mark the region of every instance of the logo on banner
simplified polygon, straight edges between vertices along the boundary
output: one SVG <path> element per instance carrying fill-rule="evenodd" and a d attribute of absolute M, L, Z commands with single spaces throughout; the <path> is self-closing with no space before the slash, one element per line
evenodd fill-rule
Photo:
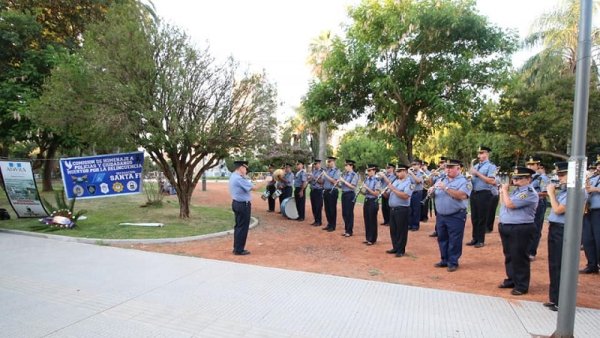
<path fill-rule="evenodd" d="M 73 193 L 78 197 L 82 196 L 84 194 L 84 190 L 82 186 L 80 185 L 76 185 L 74 186 L 73 187 Z"/>
<path fill-rule="evenodd" d="M 100 186 L 100 191 L 104 194 L 110 193 L 109 192 L 109 188 L 108 184 L 105 183 L 101 183 Z"/>
<path fill-rule="evenodd" d="M 122 186 L 124 185 L 119 182 L 115 182 L 112 187 L 114 191 L 118 193 L 122 192 L 124 187 Z"/>
<path fill-rule="evenodd" d="M 129 181 L 127 184 L 127 189 L 130 191 L 134 191 L 136 190 L 138 186 L 136 182 L 134 181 Z"/>

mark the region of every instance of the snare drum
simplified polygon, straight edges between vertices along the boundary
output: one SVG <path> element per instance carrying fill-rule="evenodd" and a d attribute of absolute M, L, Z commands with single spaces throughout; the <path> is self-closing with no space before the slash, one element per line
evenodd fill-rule
<path fill-rule="evenodd" d="M 281 206 L 282 215 L 290 219 L 295 220 L 298 218 L 298 214 L 295 202 L 295 198 L 293 197 L 288 197 L 282 201 Z"/>
<path fill-rule="evenodd" d="M 277 199 L 282 193 L 283 192 L 279 189 L 278 189 L 274 191 L 271 196 L 272 199 Z"/>

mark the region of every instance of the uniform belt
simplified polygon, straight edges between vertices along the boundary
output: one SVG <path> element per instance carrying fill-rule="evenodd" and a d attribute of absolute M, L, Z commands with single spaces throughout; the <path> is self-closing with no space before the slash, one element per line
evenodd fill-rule
<path fill-rule="evenodd" d="M 242 204 L 246 205 L 250 205 L 252 203 L 249 201 L 239 201 L 233 200 L 234 203 Z"/>
<path fill-rule="evenodd" d="M 400 210 L 405 209 L 410 207 L 408 206 L 398 206 L 396 207 L 390 207 L 390 210 Z"/>
<path fill-rule="evenodd" d="M 481 190 L 473 190 L 472 194 L 475 194 L 485 192 L 490 192 L 491 194 L 491 190 L 483 189 Z"/>
<path fill-rule="evenodd" d="M 564 227 L 564 223 L 553 222 L 549 222 L 550 225 L 553 226 L 557 226 Z"/>
<path fill-rule="evenodd" d="M 364 201 L 367 202 L 372 202 L 370 201 L 376 202 L 377 200 L 377 198 L 375 197 L 373 198 L 365 198 Z"/>
<path fill-rule="evenodd" d="M 499 225 L 506 226 L 514 226 L 529 225 L 533 225 L 534 223 L 535 222 L 530 222 L 528 223 L 499 223 Z"/>
<path fill-rule="evenodd" d="M 460 210 L 453 213 L 447 214 L 442 214 L 438 212 L 440 215 L 445 216 L 451 216 L 459 213 L 463 213 L 466 212 L 466 209 L 460 209 Z"/>

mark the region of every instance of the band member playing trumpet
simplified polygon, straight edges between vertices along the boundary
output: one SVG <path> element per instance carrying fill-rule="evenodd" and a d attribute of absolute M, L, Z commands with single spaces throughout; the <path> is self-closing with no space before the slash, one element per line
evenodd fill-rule
<path fill-rule="evenodd" d="M 298 213 L 298 217 L 297 221 L 304 221 L 305 217 L 305 190 L 308 183 L 307 177 L 306 173 L 304 169 L 304 162 L 298 159 L 296 166 L 297 171 L 295 175 L 294 184 L 294 198 L 296 206 Z"/>
<path fill-rule="evenodd" d="M 600 155 L 598 155 L 595 164 L 595 172 L 587 178 L 586 191 L 589 195 L 588 213 L 585 216 L 582 238 L 585 255 L 587 259 L 587 266 L 579 272 L 583 274 L 596 274 L 599 272 L 600 256 Z"/>
<path fill-rule="evenodd" d="M 445 169 L 446 165 L 447 157 L 441 156 L 438 163 L 438 167 L 436 170 L 432 171 L 429 177 L 429 185 L 430 187 L 434 186 L 436 182 L 442 180 L 446 177 L 446 173 Z M 434 194 L 428 192 L 428 196 L 432 196 L 429 200 L 433 205 L 434 201 Z M 437 232 L 434 227 L 434 231 L 428 237 L 437 237 Z M 434 206 L 434 211 L 437 216 L 437 213 Z"/>
<path fill-rule="evenodd" d="M 345 172 L 339 180 L 341 182 L 342 198 L 342 214 L 345 226 L 345 231 L 343 235 L 345 237 L 349 237 L 353 235 L 354 217 L 354 210 L 355 190 L 360 176 L 354 171 L 355 161 L 346 159 L 345 164 Z"/>
<path fill-rule="evenodd" d="M 278 183 L 278 187 L 283 193 L 279 196 L 280 208 L 280 213 L 282 213 L 281 206 L 282 202 L 287 198 L 292 196 L 293 191 L 292 189 L 294 181 L 294 174 L 291 170 L 291 164 L 287 163 L 284 166 L 284 176 L 282 181 Z"/>
<path fill-rule="evenodd" d="M 536 226 L 536 231 L 531 245 L 528 251 L 528 256 L 531 261 L 535 260 L 539 243 L 541 237 L 545 214 L 547 209 L 547 187 L 550 182 L 549 178 L 546 175 L 542 165 L 541 164 L 541 159 L 536 156 L 531 156 L 527 162 L 526 160 L 526 167 L 535 171 L 536 172 L 532 177 L 532 186 L 536 191 L 538 195 L 538 205 L 536 211 L 534 222 Z"/>
<path fill-rule="evenodd" d="M 270 164 L 268 168 L 268 172 L 267 177 L 271 177 L 271 178 L 267 184 L 266 189 L 269 193 L 269 198 L 267 198 L 268 204 L 268 212 L 274 212 L 275 210 L 275 199 L 271 198 L 270 197 L 274 193 L 276 189 L 275 184 L 276 183 L 274 179 L 273 178 L 273 173 L 276 167 L 272 164 Z"/>
<path fill-rule="evenodd" d="M 389 203 L 389 195 L 390 194 L 386 193 L 382 195 L 382 207 L 383 223 L 380 224 L 382 225 L 389 225 L 390 214 Z M 396 178 L 395 169 L 395 165 L 392 163 L 388 163 L 386 169 L 386 171 L 385 176 L 389 179 L 387 180 L 392 181 Z M 383 186 L 383 179 L 381 182 Z"/>
<path fill-rule="evenodd" d="M 410 208 L 410 201 L 413 191 L 411 182 L 407 175 L 407 166 L 403 164 L 399 164 L 395 171 L 396 179 L 390 180 L 387 175 L 382 177 L 389 191 L 390 219 L 390 236 L 393 247 L 385 252 L 389 254 L 395 254 L 397 258 L 405 256 L 405 250 L 407 242 L 409 220 Z"/>
<path fill-rule="evenodd" d="M 472 188 L 466 178 L 460 172 L 461 162 L 454 159 L 448 159 L 446 163 L 446 176 L 442 179 L 437 181 L 428 193 L 433 193 L 435 197 L 436 217 L 436 228 L 438 235 L 438 241 L 440 252 L 441 260 L 433 266 L 440 268 L 446 267 L 449 272 L 457 271 L 459 264 L 459 259 L 462 254 L 462 245 L 466 220 L 467 201 L 471 192 Z"/>
<path fill-rule="evenodd" d="M 524 167 L 515 167 L 511 179 L 516 188 L 509 194 L 509 184 L 502 184 L 499 190 L 499 195 L 502 203 L 499 220 L 499 229 L 505 260 L 505 269 L 507 278 L 500 284 L 498 288 L 512 288 L 511 294 L 517 296 L 523 295 L 528 292 L 530 281 L 530 261 L 527 253 L 533 240 L 536 229 L 534 221 L 539 198 L 537 193 L 531 185 L 531 179 L 535 171 Z"/>
<path fill-rule="evenodd" d="M 317 159 L 314 161 L 312 173 L 309 176 L 309 181 L 311 189 L 310 196 L 312 212 L 314 218 L 314 222 L 310 224 L 317 227 L 322 225 L 323 194 L 323 178 L 321 177 L 323 173 L 323 169 L 321 167 L 321 159 Z"/>
<path fill-rule="evenodd" d="M 492 198 L 491 188 L 496 184 L 495 177 L 496 167 L 489 159 L 490 148 L 481 145 L 478 150 L 478 157 L 479 163 L 470 169 L 471 181 L 473 188 L 473 192 L 470 200 L 471 212 L 471 221 L 473 229 L 472 240 L 466 244 L 478 248 L 484 247 L 485 237 L 488 221 L 488 212 Z"/>
<path fill-rule="evenodd" d="M 423 185 L 423 174 L 420 169 L 422 162 L 421 160 L 416 159 L 411 162 L 411 168 L 408 169 L 408 173 L 412 183 L 414 185 L 413 192 L 411 196 L 410 208 L 410 212 L 409 231 L 418 231 L 420 227 L 421 211 L 421 204 Z"/>
<path fill-rule="evenodd" d="M 363 188 L 365 191 L 365 198 L 363 206 L 363 215 L 365 226 L 365 238 L 364 244 L 368 245 L 372 245 L 376 243 L 378 235 L 377 226 L 377 215 L 379 207 L 378 202 L 378 198 L 380 191 L 380 185 L 379 180 L 375 174 L 380 170 L 376 164 L 368 164 L 367 175 L 363 184 Z"/>
<path fill-rule="evenodd" d="M 328 157 L 326 162 L 327 168 L 323 176 L 323 195 L 324 205 L 327 222 L 327 226 L 321 229 L 331 232 L 335 231 L 336 227 L 338 191 L 336 185 L 337 181 L 340 177 L 340 172 L 335 165 L 336 157 L 332 157 Z"/>

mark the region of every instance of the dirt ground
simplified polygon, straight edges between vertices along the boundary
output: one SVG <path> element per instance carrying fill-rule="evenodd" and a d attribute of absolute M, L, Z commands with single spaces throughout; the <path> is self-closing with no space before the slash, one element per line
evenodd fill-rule
<path fill-rule="evenodd" d="M 261 200 L 260 194 L 254 193 L 252 209 L 252 215 L 259 219 L 259 225 L 250 230 L 246 247 L 252 255 L 242 256 L 232 255 L 232 236 L 167 245 L 132 245 L 127 247 L 144 250 L 199 257 L 294 270 L 334 275 L 423 287 L 502 297 L 516 300 L 547 301 L 549 284 L 547 254 L 547 224 L 545 224 L 537 258 L 531 265 L 532 272 L 529 293 L 523 296 L 512 296 L 509 289 L 500 289 L 496 286 L 505 278 L 501 241 L 495 224 L 494 231 L 486 236 L 486 246 L 482 248 L 464 246 L 459 269 L 451 273 L 432 265 L 440 260 L 437 240 L 428 236 L 434 229 L 434 218 L 422 223 L 419 231 L 409 232 L 407 255 L 399 258 L 384 252 L 391 247 L 389 227 L 380 225 L 378 231 L 379 238 L 374 246 L 365 246 L 362 205 L 356 204 L 354 237 L 342 237 L 344 227 L 338 200 L 338 217 L 336 231 L 331 233 L 309 225 L 313 221 L 309 200 L 306 207 L 306 220 L 302 222 L 290 220 L 277 213 L 267 213 L 267 203 Z M 600 275 L 579 275 L 577 305 L 583 307 L 600 308 Z M 231 202 L 225 182 L 215 183 L 211 182 L 204 193 L 198 188 L 193 201 L 194 205 L 230 206 Z M 467 221 L 464 242 L 471 240 L 471 223 Z M 582 251 L 580 265 L 586 262 Z M 381 224 L 381 208 L 378 217 Z"/>

